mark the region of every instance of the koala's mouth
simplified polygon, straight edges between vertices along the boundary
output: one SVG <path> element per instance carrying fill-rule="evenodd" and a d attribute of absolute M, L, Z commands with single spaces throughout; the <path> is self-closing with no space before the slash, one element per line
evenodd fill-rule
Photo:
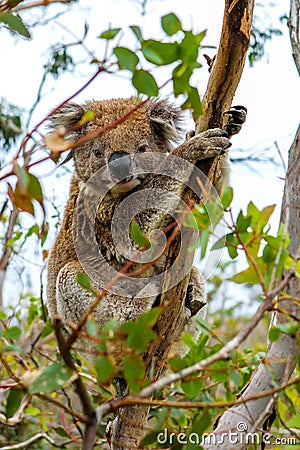
<path fill-rule="evenodd" d="M 116 182 L 116 184 L 111 189 L 113 193 L 125 193 L 132 190 L 133 189 L 138 186 L 141 182 L 137 177 L 133 176 L 128 177 L 122 181 L 118 181 L 118 179 L 117 178 L 112 176 L 112 181 Z"/>

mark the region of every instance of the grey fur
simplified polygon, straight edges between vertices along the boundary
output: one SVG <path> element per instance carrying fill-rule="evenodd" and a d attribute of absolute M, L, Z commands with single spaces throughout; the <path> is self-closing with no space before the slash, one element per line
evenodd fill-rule
<path fill-rule="evenodd" d="M 142 146 L 149 152 L 164 154 L 168 155 L 182 131 L 182 112 L 167 100 L 154 100 L 138 109 L 122 123 L 72 151 L 75 169 L 71 184 L 69 197 L 62 225 L 58 233 L 50 255 L 48 266 L 48 286 L 47 291 L 49 310 L 52 317 L 58 313 L 66 324 L 78 321 L 94 299 L 93 295 L 80 287 L 76 281 L 76 274 L 83 271 L 75 250 L 72 231 L 74 210 L 79 193 L 86 187 L 89 180 L 98 170 L 106 164 L 115 152 L 126 152 L 134 161 L 134 157 Z M 125 114 L 137 104 L 134 98 L 88 102 L 83 105 L 67 104 L 52 116 L 51 127 L 65 126 L 66 130 L 71 130 L 67 138 L 72 140 L 106 126 Z M 148 296 L 123 297 L 108 292 L 94 311 L 95 319 L 101 328 L 108 320 L 115 318 L 119 324 L 134 319 L 153 306 L 154 297 Z M 219 129 L 213 129 L 195 136 L 172 150 L 172 155 L 180 157 L 193 164 L 202 159 L 225 154 L 224 161 L 230 144 L 226 133 Z M 103 251 L 108 262 L 118 272 L 127 261 L 117 253 L 112 240 L 110 225 L 114 211 L 125 194 L 117 191 L 113 194 L 109 193 L 98 208 L 96 215 L 96 231 L 99 248 Z M 206 297 L 203 276 L 193 267 L 190 276 L 190 282 L 193 298 L 193 308 L 185 308 L 187 325 L 184 330 L 197 338 L 200 333 L 195 321 L 195 316 L 205 314 Z M 166 201 L 165 212 L 151 210 L 139 215 L 138 220 L 141 230 L 148 236 L 153 229 L 164 227 L 171 220 L 168 211 L 176 210 L 177 204 Z M 147 187 L 164 189 L 174 193 L 179 197 L 183 196 L 185 184 L 167 177 L 161 177 L 153 175 L 139 181 L 140 186 L 134 185 L 137 190 Z M 120 341 L 112 350 L 116 363 L 117 370 L 121 369 L 124 343 Z M 94 111 L 94 119 L 79 129 L 72 130 L 87 109 Z M 163 255 L 143 276 L 152 276 L 160 272 L 166 263 Z M 179 338 L 172 348 L 172 352 L 182 355 L 188 350 Z M 96 346 L 87 340 L 82 346 L 92 358 L 96 359 Z M 227 162 L 222 167 L 227 177 Z M 136 263 L 132 270 L 140 269 L 140 265 Z M 188 181 L 190 173 L 184 175 Z"/>

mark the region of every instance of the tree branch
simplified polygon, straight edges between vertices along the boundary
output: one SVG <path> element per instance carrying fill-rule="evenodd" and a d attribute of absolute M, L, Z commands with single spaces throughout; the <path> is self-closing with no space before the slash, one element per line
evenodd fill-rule
<path fill-rule="evenodd" d="M 279 339 L 270 344 L 266 357 L 254 373 L 247 387 L 241 394 L 240 398 L 246 398 L 256 393 L 263 392 L 286 381 L 290 376 L 294 369 L 299 351 L 299 331 L 298 336 L 281 333 Z M 247 447 L 245 433 L 254 432 L 261 426 L 270 413 L 276 399 L 276 395 L 270 395 L 231 408 L 219 418 L 217 427 L 213 433 L 216 437 L 222 433 L 222 444 L 211 444 L 207 442 L 204 446 L 205 450 L 222 448 L 230 450 L 233 444 L 229 441 L 228 430 L 238 434 L 240 442 L 235 444 L 235 450 L 242 450 Z M 296 262 L 300 258 L 299 245 L 300 226 L 299 221 L 300 187 L 300 162 L 299 158 L 300 148 L 300 126 L 290 150 L 288 171 L 286 177 L 285 189 L 283 198 L 281 219 L 284 223 L 289 215 L 287 227 L 290 238 L 289 252 L 294 256 Z M 281 302 L 280 307 L 286 312 L 275 311 L 273 324 L 287 324 L 291 317 L 299 317 L 300 309 L 299 302 L 294 300 L 300 298 L 300 279 L 295 276 L 288 278 L 286 273 L 284 279 L 288 281 L 285 290 L 287 294 L 286 299 Z M 244 427 L 243 433 L 239 429 L 239 424 L 242 420 Z"/>
<path fill-rule="evenodd" d="M 300 0 L 291 0 L 290 5 L 290 12 L 288 24 L 290 33 L 290 37 L 292 48 L 292 52 L 295 63 L 299 74 L 300 74 L 300 16 L 299 18 L 300 10 Z"/>
<path fill-rule="evenodd" d="M 19 12 L 25 10 L 43 6 L 44 7 L 45 7 L 51 4 L 56 3 L 67 4 L 73 2 L 77 0 L 35 0 L 37 1 L 28 2 L 24 4 L 18 6 L 14 8 L 13 9 L 14 12 Z"/>
<path fill-rule="evenodd" d="M 253 14 L 254 0 L 240 0 L 234 3 L 230 0 L 226 0 L 222 34 L 217 58 L 213 66 L 207 90 L 203 101 L 204 105 L 204 114 L 196 128 L 196 133 L 222 125 L 223 113 L 230 106 L 242 73 L 250 38 L 250 30 Z M 144 359 L 146 370 L 146 379 L 151 378 L 151 374 L 155 374 L 154 379 L 158 379 L 162 371 L 172 344 L 180 334 L 185 323 L 184 310 L 184 301 L 189 278 L 186 277 L 172 289 L 168 290 L 171 280 L 168 279 L 167 269 L 173 265 L 179 253 L 180 239 L 176 239 L 169 250 L 165 272 L 166 276 L 164 282 L 163 293 L 156 300 L 156 304 L 163 306 L 163 311 L 154 329 L 160 339 L 151 344 L 144 355 Z M 121 409 L 121 414 L 115 419 L 112 429 L 112 439 L 116 444 L 112 444 L 113 450 L 121 450 L 125 448 L 137 448 L 138 444 L 144 433 L 148 412 L 148 406 L 129 406 Z M 206 165 L 198 166 L 205 174 L 209 174 L 209 178 L 215 186 L 218 180 L 218 159 L 211 158 Z M 149 390 L 149 397 L 155 391 Z M 190 251 L 188 257 L 194 257 Z M 187 193 L 185 200 L 189 198 Z M 181 272 L 185 271 L 182 266 Z M 135 428 L 132 423 L 137 424 Z M 230 5 L 232 10 L 229 12 Z"/>

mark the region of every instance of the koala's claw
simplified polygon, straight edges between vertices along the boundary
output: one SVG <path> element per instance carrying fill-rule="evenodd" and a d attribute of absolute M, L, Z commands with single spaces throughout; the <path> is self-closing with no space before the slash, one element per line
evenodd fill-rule
<path fill-rule="evenodd" d="M 232 136 L 240 131 L 242 126 L 246 119 L 247 112 L 247 108 L 243 106 L 239 105 L 231 107 L 228 111 L 223 112 L 223 115 L 228 115 L 229 117 L 227 124 L 225 126 L 225 130 L 228 134 L 229 137 Z"/>

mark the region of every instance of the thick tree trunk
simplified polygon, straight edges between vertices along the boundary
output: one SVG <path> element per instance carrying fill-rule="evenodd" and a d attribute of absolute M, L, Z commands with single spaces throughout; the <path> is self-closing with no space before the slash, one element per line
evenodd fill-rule
<path fill-rule="evenodd" d="M 253 16 L 254 0 L 225 0 L 225 7 L 222 33 L 217 57 L 213 66 L 209 84 L 203 101 L 204 105 L 204 114 L 196 127 L 196 133 L 215 127 L 222 127 L 223 119 L 222 113 L 229 108 L 242 74 L 250 38 L 250 30 Z M 146 378 L 155 381 L 161 374 L 171 346 L 182 328 L 185 321 L 184 314 L 184 302 L 188 281 L 186 277 L 178 285 L 161 295 L 157 302 L 164 307 L 163 313 L 160 317 L 155 329 L 159 339 L 150 346 L 144 356 L 146 371 Z M 147 420 L 148 406 L 129 406 L 121 409 L 112 426 L 112 450 L 134 449 L 138 447 L 138 443 L 144 435 Z M 209 178 L 214 186 L 218 181 L 218 158 L 211 158 L 204 167 L 199 167 Z M 180 240 L 176 239 L 170 246 L 167 264 L 169 268 L 176 260 L 180 247 Z M 166 277 L 164 289 L 167 289 L 170 281 Z"/>
<path fill-rule="evenodd" d="M 234 446 L 229 432 L 233 433 L 238 442 L 234 444 L 235 450 L 242 450 L 247 448 L 247 440 L 249 445 L 254 435 L 247 438 L 247 433 L 256 433 L 270 413 L 277 397 L 273 394 L 232 407 L 223 414 L 218 420 L 218 425 L 203 447 L 205 450 L 221 448 L 231 450 Z M 253 374 L 248 386 L 242 393 L 239 398 L 246 399 L 254 394 L 261 393 L 287 382 L 295 367 L 299 350 L 299 337 L 282 333 L 278 340 L 272 343 L 263 362 Z M 299 242 L 300 230 L 300 215 L 299 211 L 300 199 L 300 127 L 299 127 L 289 154 L 289 163 L 286 178 L 284 195 L 283 199 L 281 220 L 285 224 L 291 240 L 289 248 L 289 253 L 299 260 L 300 254 Z M 273 324 L 287 323 L 289 316 L 299 317 L 300 279 L 293 276 L 285 289 L 286 299 L 280 302 L 280 307 L 286 314 L 275 312 Z M 298 298 L 298 303 L 293 300 Z"/>

